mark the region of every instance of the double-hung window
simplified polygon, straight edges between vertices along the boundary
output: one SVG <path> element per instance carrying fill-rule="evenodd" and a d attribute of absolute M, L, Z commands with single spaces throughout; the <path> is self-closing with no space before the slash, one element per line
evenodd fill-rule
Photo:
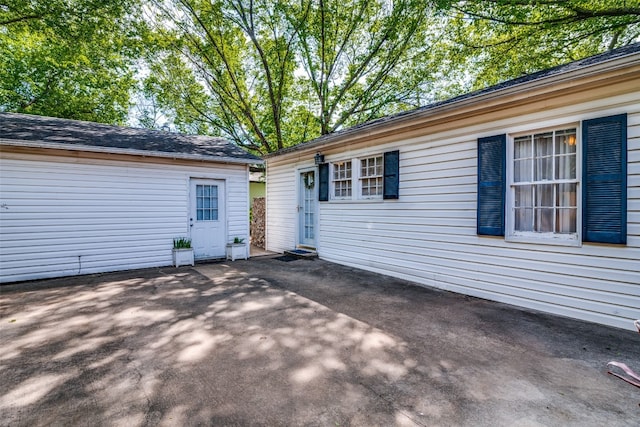
<path fill-rule="evenodd" d="M 577 147 L 578 143 L 576 127 L 517 136 L 512 139 L 511 177 L 510 184 L 511 195 L 509 199 L 511 210 L 508 222 L 511 237 L 547 238 L 566 240 L 577 240 L 578 234 L 578 197 L 579 185 L 577 165 Z"/>
<path fill-rule="evenodd" d="M 360 183 L 360 193 L 363 198 L 381 198 L 383 194 L 383 156 L 372 157 L 364 158 L 360 160 L 360 175 L 359 179 Z"/>
<path fill-rule="evenodd" d="M 332 163 L 333 169 L 332 185 L 333 187 L 333 198 L 338 199 L 350 199 L 352 196 L 352 161 L 341 161 Z"/>
<path fill-rule="evenodd" d="M 370 199 L 391 200 L 399 198 L 400 155 L 398 150 L 394 150 L 375 155 L 368 155 L 358 158 L 333 160 L 328 163 L 323 163 L 318 166 L 319 186 L 318 197 L 319 201 Z"/>
<path fill-rule="evenodd" d="M 545 131 L 536 131 L 511 135 L 503 134 L 479 138 L 478 143 L 477 235 L 505 236 L 507 240 L 563 243 L 572 245 L 587 242 L 626 244 L 627 238 L 627 114 L 620 114 L 585 120 L 574 126 L 565 126 Z"/>

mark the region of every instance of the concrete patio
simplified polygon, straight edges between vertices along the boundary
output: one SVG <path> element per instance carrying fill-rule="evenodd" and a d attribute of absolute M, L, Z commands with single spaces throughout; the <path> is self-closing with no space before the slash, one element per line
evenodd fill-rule
<path fill-rule="evenodd" d="M 425 426 L 446 425 L 477 426 L 636 426 L 640 417 L 640 391 L 606 374 L 606 362 L 618 360 L 640 369 L 640 334 L 614 329 L 412 285 L 403 281 L 325 262 L 268 256 L 245 261 L 221 262 L 188 267 L 152 269 L 40 281 L 0 287 L 0 425 L 15 426 L 63 425 L 110 426 L 168 425 L 214 425 Z"/>

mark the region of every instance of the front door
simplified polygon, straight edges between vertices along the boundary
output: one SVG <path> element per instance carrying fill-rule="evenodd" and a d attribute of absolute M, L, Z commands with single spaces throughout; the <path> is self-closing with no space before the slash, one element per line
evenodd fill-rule
<path fill-rule="evenodd" d="M 317 187 L 315 170 L 302 171 L 299 176 L 299 199 L 298 204 L 299 240 L 299 244 L 305 246 L 316 248 L 316 219 L 317 200 L 316 187 Z"/>
<path fill-rule="evenodd" d="M 216 180 L 190 179 L 190 223 L 192 244 L 195 259 L 217 258 L 225 256 L 226 233 L 225 199 L 224 181 Z"/>

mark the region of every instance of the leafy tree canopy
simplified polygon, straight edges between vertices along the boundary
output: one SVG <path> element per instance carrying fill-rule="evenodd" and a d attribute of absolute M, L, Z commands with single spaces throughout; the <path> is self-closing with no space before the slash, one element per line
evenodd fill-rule
<path fill-rule="evenodd" d="M 437 0 L 437 4 L 449 21 L 449 38 L 461 47 L 453 51 L 459 64 L 463 64 L 472 77 L 471 89 L 482 88 L 512 78 L 596 54 L 638 41 L 640 36 L 640 0 Z"/>
<path fill-rule="evenodd" d="M 640 0 L 376 0 L 0 0 L 0 111 L 12 111 L 121 124 L 132 116 L 131 103 L 137 104 L 137 125 L 164 128 L 163 123 L 184 132 L 221 135 L 257 153 L 267 153 L 381 116 L 408 109 L 637 41 L 640 36 Z"/>
<path fill-rule="evenodd" d="M 130 92 L 135 82 L 131 66 L 138 55 L 139 41 L 133 0 L 49 0 L 45 1 L 5 0 L 0 6 L 0 110 L 110 123 L 124 123 L 128 116 Z"/>
<path fill-rule="evenodd" d="M 434 28 L 429 27 L 429 15 L 421 1 L 399 0 L 392 2 L 381 0 L 248 0 L 158 0 L 155 4 L 156 49 L 150 54 L 151 73 L 145 84 L 146 92 L 171 112 L 180 129 L 210 133 L 219 132 L 242 146 L 263 153 L 269 152 L 376 117 L 415 106 L 428 94 L 429 87 L 425 87 L 433 70 L 429 61 Z"/>
<path fill-rule="evenodd" d="M 151 59 L 152 74 L 145 84 L 146 93 L 184 130 L 221 134 L 250 149 L 260 152 L 269 152 L 387 114 L 415 107 L 443 98 L 588 56 L 638 40 L 640 29 L 640 3 L 636 0 L 434 0 L 426 7 L 425 2 L 408 0 L 302 0 L 156 0 L 157 49 Z"/>

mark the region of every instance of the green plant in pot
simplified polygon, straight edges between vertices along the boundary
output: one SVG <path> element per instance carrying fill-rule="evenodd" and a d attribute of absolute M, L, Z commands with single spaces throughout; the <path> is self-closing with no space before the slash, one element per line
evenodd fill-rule
<path fill-rule="evenodd" d="M 238 258 L 247 259 L 248 255 L 248 251 L 245 243 L 245 239 L 238 237 L 234 237 L 233 242 L 226 245 L 226 258 L 233 261 Z"/>
<path fill-rule="evenodd" d="M 177 268 L 181 265 L 195 265 L 194 257 L 194 253 L 191 244 L 192 242 L 190 238 L 186 237 L 177 237 L 173 239 L 173 263 Z"/>
<path fill-rule="evenodd" d="M 176 249 L 190 249 L 192 248 L 191 243 L 191 239 L 187 237 L 178 237 L 173 239 L 173 248 Z"/>

